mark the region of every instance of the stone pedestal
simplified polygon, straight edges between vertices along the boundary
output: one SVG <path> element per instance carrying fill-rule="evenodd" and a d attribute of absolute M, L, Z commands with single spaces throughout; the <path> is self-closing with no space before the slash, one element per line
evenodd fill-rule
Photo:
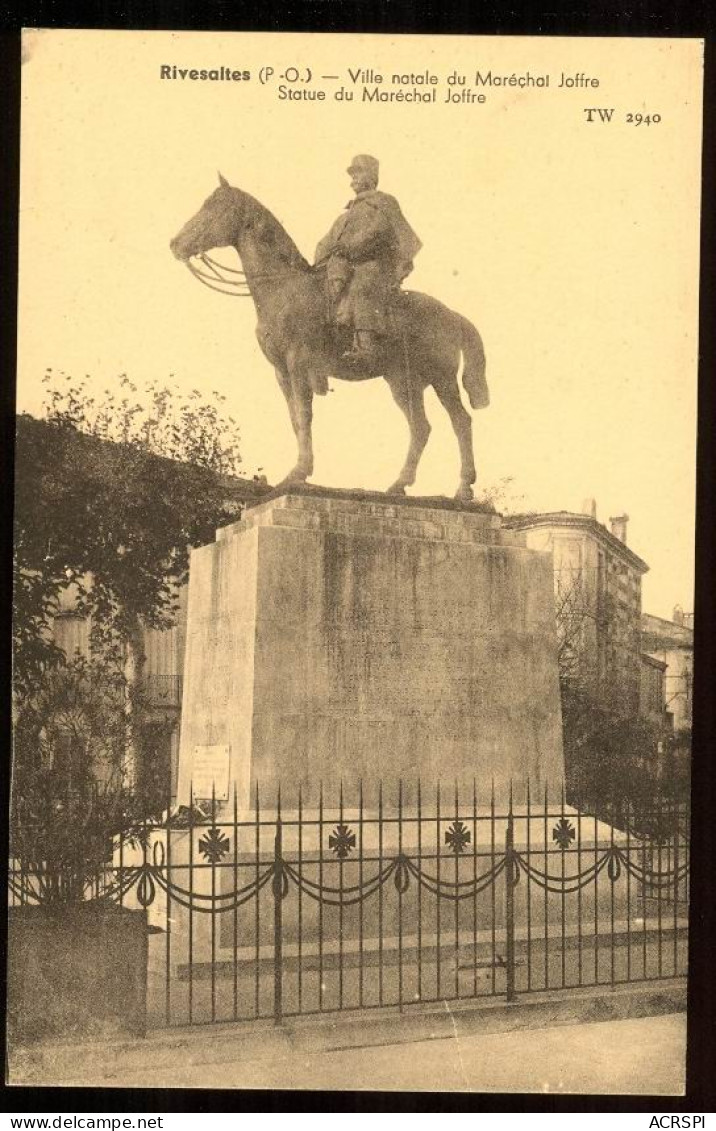
<path fill-rule="evenodd" d="M 316 805 L 321 781 L 329 803 L 335 806 L 341 781 L 354 797 L 361 778 L 373 788 L 379 779 L 393 797 L 402 778 L 406 805 L 414 801 L 415 782 L 458 784 L 487 798 L 493 779 L 497 798 L 506 798 L 510 780 L 530 781 L 534 790 L 563 779 L 563 766 L 551 555 L 525 549 L 521 535 L 503 530 L 499 516 L 446 500 L 395 499 L 315 490 L 288 492 L 252 507 L 243 520 L 218 531 L 216 543 L 195 550 L 191 559 L 178 800 L 187 803 L 198 760 L 227 757 L 230 799 L 235 785 L 240 809 L 253 803 L 254 782 L 259 781 L 262 805 L 271 804 L 279 785 L 290 808 L 301 785 L 304 806 Z"/>

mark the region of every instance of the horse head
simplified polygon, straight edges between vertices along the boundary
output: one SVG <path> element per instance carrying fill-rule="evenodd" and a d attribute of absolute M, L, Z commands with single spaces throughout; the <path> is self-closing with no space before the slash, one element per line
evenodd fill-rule
<path fill-rule="evenodd" d="M 204 254 L 213 248 L 235 245 L 238 232 L 240 228 L 245 194 L 239 189 L 231 186 L 219 172 L 219 187 L 214 190 L 199 210 L 170 242 L 170 248 L 177 259 L 184 262 L 195 256 Z"/>
<path fill-rule="evenodd" d="M 264 205 L 244 191 L 231 185 L 219 173 L 219 185 L 170 243 L 170 248 L 176 258 L 192 267 L 191 258 L 203 256 L 213 248 L 230 246 L 236 248 L 242 258 L 246 255 L 260 272 L 268 275 L 297 270 L 308 273 L 310 267 L 280 223 Z"/>

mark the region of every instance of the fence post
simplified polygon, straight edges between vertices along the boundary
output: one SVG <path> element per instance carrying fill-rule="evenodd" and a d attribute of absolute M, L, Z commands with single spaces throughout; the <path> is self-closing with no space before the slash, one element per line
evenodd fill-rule
<path fill-rule="evenodd" d="M 675 910 L 675 920 L 679 893 L 678 887 L 679 855 L 679 813 L 678 804 L 674 803 L 674 810 L 673 835 L 674 839 L 673 872 L 674 877 L 673 890 L 673 898 Z"/>
<path fill-rule="evenodd" d="M 278 1026 L 282 1021 L 282 905 L 284 890 L 284 881 L 282 851 L 282 822 L 278 815 L 276 826 L 272 888 L 274 900 L 274 1023 Z"/>
<path fill-rule="evenodd" d="M 514 897 L 515 877 L 514 842 L 514 829 L 512 805 L 510 800 L 506 831 L 505 850 L 506 865 L 505 870 L 506 881 L 505 896 L 506 963 L 506 999 L 508 1003 L 516 1001 L 515 982 L 515 949 Z"/>

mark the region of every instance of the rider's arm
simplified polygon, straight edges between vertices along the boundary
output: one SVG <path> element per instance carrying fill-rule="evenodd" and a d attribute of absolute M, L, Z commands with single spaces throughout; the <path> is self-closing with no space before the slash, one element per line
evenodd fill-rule
<path fill-rule="evenodd" d="M 336 250 L 345 254 L 352 262 L 360 262 L 391 246 L 394 242 L 393 229 L 379 209 L 370 207 L 363 210 L 359 223 L 349 224 L 339 239 Z"/>

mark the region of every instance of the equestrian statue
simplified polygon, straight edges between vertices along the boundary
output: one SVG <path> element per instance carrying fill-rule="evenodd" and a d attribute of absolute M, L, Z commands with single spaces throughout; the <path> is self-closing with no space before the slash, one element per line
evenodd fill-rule
<path fill-rule="evenodd" d="M 410 444 L 405 463 L 388 493 L 401 494 L 415 482 L 417 467 L 431 429 L 424 410 L 424 390 L 431 385 L 449 416 L 458 441 L 462 469 L 455 498 L 472 500 L 475 473 L 471 417 L 462 403 L 457 379 L 462 357 L 462 383 L 473 410 L 489 404 L 482 339 L 473 324 L 430 296 L 401 289 L 421 245 L 394 197 L 377 190 L 379 165 L 374 157 L 359 154 L 347 169 L 355 196 L 318 246 L 314 264 L 308 264 L 279 222 L 260 202 L 219 176 L 219 186 L 171 242 L 171 250 L 203 283 L 225 294 L 252 296 L 258 317 L 256 333 L 261 350 L 274 367 L 297 440 L 299 458 L 280 486 L 305 481 L 313 472 L 312 396 L 327 394 L 329 377 L 352 381 L 384 377 L 410 428 Z M 241 271 L 211 259 L 210 250 L 232 246 L 240 256 Z"/>

